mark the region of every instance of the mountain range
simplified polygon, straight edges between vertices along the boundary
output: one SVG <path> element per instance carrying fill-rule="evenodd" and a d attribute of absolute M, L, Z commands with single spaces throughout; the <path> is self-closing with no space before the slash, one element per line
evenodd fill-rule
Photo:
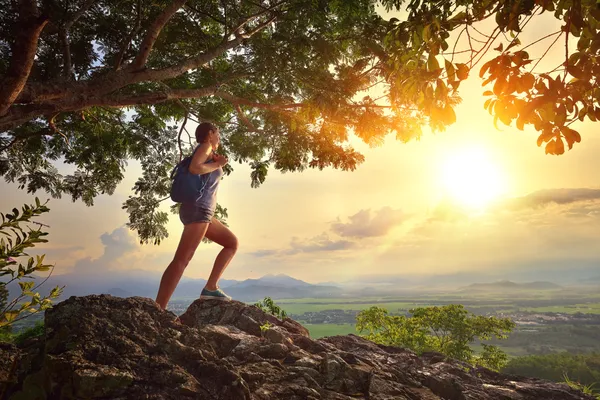
<path fill-rule="evenodd" d="M 274 299 L 293 298 L 319 298 L 344 297 L 353 298 L 360 297 L 413 295 L 418 293 L 453 292 L 510 292 L 538 290 L 558 290 L 566 288 L 549 281 L 534 281 L 519 283 L 509 280 L 495 280 L 476 275 L 455 275 L 425 277 L 409 280 L 399 276 L 366 276 L 339 282 L 311 283 L 283 274 L 269 274 L 257 279 L 235 280 L 222 279 L 219 286 L 236 299 L 248 302 L 257 301 L 269 296 Z M 161 278 L 162 273 L 143 270 L 130 270 L 126 271 L 99 271 L 92 273 L 74 273 L 51 276 L 38 290 L 43 296 L 56 286 L 65 286 L 61 300 L 74 296 L 84 296 L 90 294 L 109 294 L 120 297 L 128 297 L 137 296 L 155 298 Z M 173 300 L 182 299 L 197 299 L 207 280 L 182 277 L 172 297 Z M 8 286 L 11 299 L 20 292 L 20 287 L 16 281 Z M 587 279 L 584 284 L 595 286 L 599 284 L 599 280 Z M 583 287 L 584 281 L 578 284 Z"/>
<path fill-rule="evenodd" d="M 52 276 L 39 288 L 40 294 L 45 295 L 55 286 L 65 286 L 61 300 L 74 296 L 82 296 L 90 294 L 109 294 L 120 297 L 128 297 L 137 296 L 155 298 L 157 293 L 161 275 L 147 271 L 129 271 L 124 274 L 107 274 L 103 275 L 93 274 L 68 274 Z M 218 284 L 231 296 L 242 301 L 258 301 L 268 296 L 274 299 L 289 298 L 327 297 L 342 296 L 342 290 L 336 286 L 312 284 L 283 274 L 273 275 L 269 274 L 257 279 L 248 279 L 243 281 L 223 279 Z M 184 298 L 198 298 L 206 283 L 206 279 L 195 279 L 183 277 L 180 281 L 171 299 Z M 17 282 L 13 282 L 8 287 L 11 299 L 21 292 Z"/>
<path fill-rule="evenodd" d="M 500 281 L 489 283 L 475 283 L 461 289 L 461 291 L 471 292 L 476 291 L 496 292 L 500 291 L 504 292 L 509 291 L 520 291 L 543 290 L 552 290 L 563 289 L 563 287 L 551 282 L 541 281 L 518 283 L 507 280 Z"/>

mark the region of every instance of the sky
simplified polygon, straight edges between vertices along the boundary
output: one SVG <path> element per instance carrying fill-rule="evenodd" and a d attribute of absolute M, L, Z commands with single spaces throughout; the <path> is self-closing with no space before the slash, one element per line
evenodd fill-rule
<path fill-rule="evenodd" d="M 223 278 L 240 280 L 281 273 L 311 282 L 358 280 L 367 276 L 419 277 L 470 274 L 510 279 L 517 277 L 531 280 L 562 279 L 569 270 L 577 280 L 600 275 L 600 157 L 600 136 L 592 122 L 574 124 L 582 135 L 582 142 L 561 156 L 548 156 L 536 144 L 537 134 L 531 127 L 522 131 L 499 124 L 499 130 L 494 128 L 492 118 L 483 108 L 484 96 L 477 68 L 459 90 L 463 101 L 456 109 L 457 122 L 444 132 L 434 134 L 425 129 L 422 139 L 403 144 L 390 135 L 382 146 L 371 148 L 353 137 L 351 142 L 367 159 L 352 173 L 328 169 L 283 174 L 271 169 L 265 182 L 258 190 L 250 187 L 250 169 L 244 165 L 233 164 L 234 172 L 223 181 L 219 190 L 219 203 L 229 210 L 228 224 L 241 243 L 238 253 L 225 273 Z M 133 161 L 127 168 L 124 180 L 113 195 L 97 197 L 92 208 L 66 198 L 49 200 L 50 213 L 40 220 L 50 226 L 50 242 L 38 248 L 55 267 L 54 274 L 85 274 L 124 273 L 137 269 L 161 274 L 172 258 L 182 230 L 178 217 L 171 214 L 168 225 L 169 237 L 159 246 L 138 244 L 135 233 L 126 228 L 127 216 L 122 207 L 139 173 L 139 166 Z M 219 248 L 216 244 L 201 244 L 185 273 L 189 278 L 206 278 Z M 5 212 L 26 202 L 32 203 L 34 197 L 3 181 L 0 185 L 0 211 Z M 560 27 L 552 17 L 535 18 L 521 35 L 522 43 L 529 43 Z M 564 47 L 558 44 L 540 64 L 539 70 L 552 69 L 564 59 Z M 532 58 L 539 57 L 546 47 L 536 46 L 529 49 Z M 44 193 L 36 193 L 43 200 L 50 197 Z M 484 24 L 480 29 L 491 30 Z"/>

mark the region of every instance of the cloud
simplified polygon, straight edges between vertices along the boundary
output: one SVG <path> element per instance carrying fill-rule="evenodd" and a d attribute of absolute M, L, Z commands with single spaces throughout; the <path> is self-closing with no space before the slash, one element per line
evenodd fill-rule
<path fill-rule="evenodd" d="M 459 207 L 453 208 L 451 204 L 443 204 L 426 216 L 393 245 L 382 252 L 373 260 L 384 269 L 397 269 L 415 274 L 450 273 L 461 271 L 472 271 L 502 274 L 525 274 L 531 271 L 551 270 L 561 268 L 553 261 L 560 260 L 566 275 L 566 270 L 576 269 L 581 265 L 600 265 L 600 248 L 597 244 L 600 237 L 600 191 L 593 189 L 559 189 L 541 191 L 516 199 L 509 205 L 498 206 L 480 214 L 473 214 Z"/>
<path fill-rule="evenodd" d="M 105 233 L 100 236 L 100 240 L 104 246 L 104 251 L 102 255 L 95 259 L 87 257 L 77 260 L 74 266 L 74 272 L 79 273 L 102 273 L 107 270 L 123 264 L 125 260 L 130 260 L 138 249 L 138 244 L 126 226 L 122 226 L 109 233 Z"/>
<path fill-rule="evenodd" d="M 296 238 L 293 238 L 291 244 L 291 248 L 283 252 L 287 255 L 292 255 L 300 253 L 313 253 L 333 251 L 347 250 L 355 247 L 356 243 L 348 240 L 331 240 L 327 234 L 325 233 L 304 241 L 301 241 Z"/>
<path fill-rule="evenodd" d="M 350 222 L 346 223 L 342 223 L 339 219 L 331 225 L 331 230 L 335 233 L 342 237 L 358 238 L 360 239 L 370 237 L 378 237 L 386 235 L 391 229 L 405 221 L 407 217 L 402 211 L 393 209 L 389 207 L 384 207 L 379 210 L 374 212 L 374 216 L 372 218 L 370 209 L 364 209 L 349 217 Z"/>
<path fill-rule="evenodd" d="M 292 238 L 289 247 L 282 249 L 263 249 L 248 253 L 247 254 L 253 257 L 260 258 L 277 257 L 290 256 L 303 253 L 312 253 L 333 252 L 347 250 L 356 247 L 357 243 L 347 240 L 333 240 L 325 233 L 309 239 L 301 240 L 296 237 Z"/>
<path fill-rule="evenodd" d="M 534 208 L 552 204 L 552 203 L 561 205 L 574 203 L 578 202 L 600 200 L 600 189 L 584 188 L 564 188 L 560 189 L 550 189 L 537 191 L 525 196 L 513 199 L 504 204 L 506 208 Z"/>
<path fill-rule="evenodd" d="M 384 207 L 374 212 L 369 209 L 364 209 L 348 217 L 349 222 L 345 223 L 341 222 L 339 218 L 331 224 L 329 231 L 308 239 L 302 240 L 296 237 L 292 238 L 289 247 L 282 249 L 261 249 L 246 254 L 257 258 L 261 258 L 289 256 L 304 253 L 311 254 L 329 252 L 339 252 L 360 247 L 359 239 L 365 239 L 384 236 L 393 228 L 404 222 L 407 218 L 406 214 L 399 210 L 395 210 L 390 207 Z M 341 238 L 330 237 L 331 233 Z"/>
<path fill-rule="evenodd" d="M 277 255 L 280 251 L 272 249 L 270 250 L 265 249 L 261 249 L 256 251 L 247 253 L 248 255 L 259 258 L 267 257 Z"/>
<path fill-rule="evenodd" d="M 547 189 L 534 192 L 524 196 L 499 201 L 489 207 L 487 213 L 500 215 L 508 213 L 529 219 L 535 216 L 539 217 L 538 223 L 545 223 L 543 220 L 548 212 L 555 213 L 565 213 L 572 217 L 579 217 L 593 214 L 599 212 L 598 207 L 600 203 L 600 189 L 586 188 L 576 188 L 566 189 Z M 427 222 L 432 223 L 443 221 L 448 222 L 457 222 L 471 219 L 473 212 L 469 208 L 451 201 L 446 200 L 439 203 L 428 216 Z M 535 210 L 542 212 L 537 214 Z"/>

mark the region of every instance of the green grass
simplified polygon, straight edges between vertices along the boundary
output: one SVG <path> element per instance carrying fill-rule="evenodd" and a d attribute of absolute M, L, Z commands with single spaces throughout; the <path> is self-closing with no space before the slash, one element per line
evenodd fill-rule
<path fill-rule="evenodd" d="M 350 333 L 357 334 L 354 324 L 303 324 L 309 331 L 311 338 L 316 339 L 328 336 L 345 335 Z"/>
<path fill-rule="evenodd" d="M 582 313 L 595 314 L 600 314 L 600 303 L 590 303 L 586 304 L 578 304 L 567 306 L 556 306 L 538 307 L 534 307 L 518 308 L 522 311 L 543 312 L 547 312 L 564 313 L 573 314 L 578 312 Z"/>
<path fill-rule="evenodd" d="M 363 310 L 375 306 L 382 307 L 393 313 L 397 312 L 400 310 L 407 310 L 416 307 L 415 303 L 398 302 L 380 303 L 375 304 L 371 303 L 352 304 L 332 303 L 327 302 L 310 304 L 306 303 L 286 303 L 276 300 L 276 303 L 289 314 L 294 314 L 298 315 L 307 312 L 315 312 L 327 310 L 332 310 L 336 309 L 341 310 Z"/>

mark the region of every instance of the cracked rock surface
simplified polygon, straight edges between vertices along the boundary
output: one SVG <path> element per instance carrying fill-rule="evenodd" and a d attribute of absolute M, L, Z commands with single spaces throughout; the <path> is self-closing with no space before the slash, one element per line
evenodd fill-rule
<path fill-rule="evenodd" d="M 14 400 L 71 399 L 132 399 L 313 400 L 367 400 L 467 400 L 498 400 L 507 399 L 530 400 L 593 400 L 593 398 L 567 386 L 542 380 L 501 374 L 445 358 L 437 353 L 417 355 L 409 350 L 378 345 L 354 335 L 338 336 L 317 340 L 310 339 L 307 329 L 291 319 L 279 320 L 255 307 L 235 301 L 196 300 L 176 322 L 174 314 L 160 310 L 153 300 L 140 297 L 122 298 L 105 295 L 91 295 L 83 297 L 71 297 L 46 312 L 44 337 L 30 341 L 21 347 L 0 345 L 0 384 L 4 390 L 4 398 Z"/>

